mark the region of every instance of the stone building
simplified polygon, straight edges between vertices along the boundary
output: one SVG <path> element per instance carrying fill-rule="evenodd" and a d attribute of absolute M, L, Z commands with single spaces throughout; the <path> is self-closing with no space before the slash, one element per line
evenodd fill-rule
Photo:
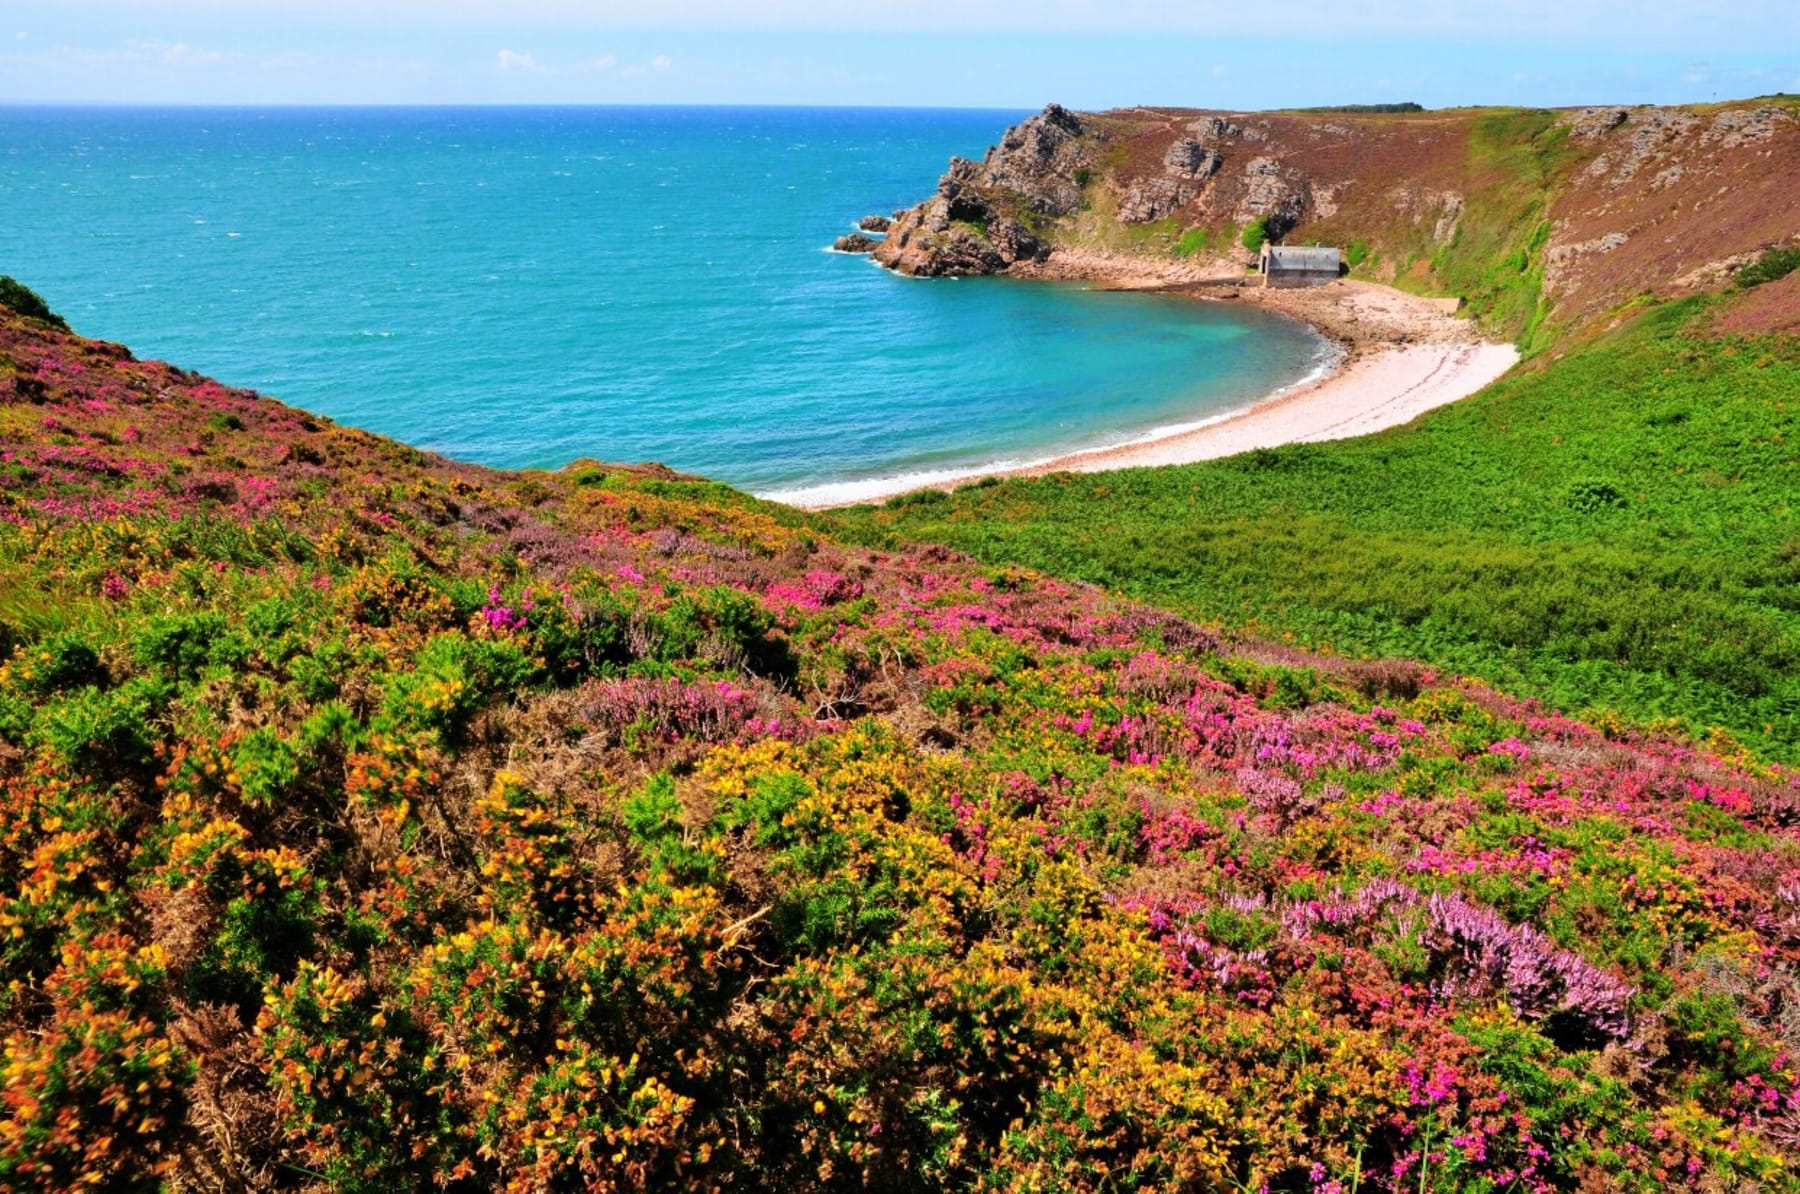
<path fill-rule="evenodd" d="M 1342 271 L 1340 249 L 1333 247 L 1299 246 L 1281 246 L 1265 243 L 1261 249 L 1260 266 L 1264 287 L 1293 288 L 1320 285 L 1337 279 Z"/>

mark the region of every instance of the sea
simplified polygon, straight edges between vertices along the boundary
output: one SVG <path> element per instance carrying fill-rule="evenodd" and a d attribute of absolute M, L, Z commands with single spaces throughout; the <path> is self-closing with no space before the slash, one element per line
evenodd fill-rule
<path fill-rule="evenodd" d="M 1268 312 L 1160 296 L 999 279 L 910 280 L 828 247 L 864 214 L 892 212 L 931 194 L 951 155 L 978 157 L 1024 112 L 781 108 L 0 108 L 0 269 L 33 287 L 78 330 L 451 457 L 503 467 L 557 468 L 573 460 L 656 461 L 779 499 L 843 501 L 1148 437 L 1215 419 L 1320 371 L 1331 349 L 1312 330 Z"/>

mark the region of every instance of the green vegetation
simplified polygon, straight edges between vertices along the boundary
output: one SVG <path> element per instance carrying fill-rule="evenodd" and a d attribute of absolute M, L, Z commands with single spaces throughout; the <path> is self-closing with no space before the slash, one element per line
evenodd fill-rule
<path fill-rule="evenodd" d="M 1342 443 L 1292 446 L 1199 465 L 1086 477 L 1062 475 L 844 516 L 868 540 L 936 540 L 994 562 L 1020 563 L 1113 587 L 1196 615 L 1358 655 L 1404 655 L 1480 676 L 1571 710 L 1610 709 L 1635 722 L 1677 717 L 1694 727 L 1721 726 L 1774 756 L 1800 759 L 1800 516 L 1795 507 L 1800 346 L 1791 339 L 1703 340 L 1690 332 L 1698 301 L 1653 310 L 1618 332 L 1391 433 Z"/>
<path fill-rule="evenodd" d="M 1264 216 L 1256 219 L 1245 227 L 1240 238 L 1241 245 L 1246 249 L 1252 252 L 1259 252 L 1268 239 L 1268 218 Z"/>
<path fill-rule="evenodd" d="M 1212 230 L 1205 227 L 1196 227 L 1184 231 L 1176 243 L 1174 251 L 1179 256 L 1192 256 L 1207 252 L 1211 246 Z"/>
<path fill-rule="evenodd" d="M 1542 293 L 1543 251 L 1552 230 L 1544 213 L 1573 156 L 1568 144 L 1568 130 L 1551 111 L 1530 110 L 1490 114 L 1476 121 L 1470 136 L 1470 168 L 1474 179 L 1449 242 L 1437 247 L 1431 257 L 1434 290 L 1466 297 L 1472 315 L 1490 329 L 1515 338 L 1523 352 L 1539 351 L 1549 342 L 1544 322 L 1549 310 Z"/>
<path fill-rule="evenodd" d="M 1758 260 L 1740 270 L 1736 276 L 1736 281 L 1739 286 L 1747 288 L 1779 280 L 1800 268 L 1800 247 L 1772 248 L 1764 252 Z"/>
<path fill-rule="evenodd" d="M 52 311 L 44 299 L 35 292 L 10 276 L 0 275 L 0 306 L 61 330 L 68 330 L 68 326 L 61 316 Z"/>
<path fill-rule="evenodd" d="M 895 554 L 835 542 L 826 521 L 712 484 L 585 462 L 552 475 L 463 466 L 4 314 L 0 323 L 0 761 L 0 1187 L 7 1191 L 905 1190 L 1507 1194 L 1797 1189 L 1793 893 L 1800 888 L 1800 776 L 1732 748 L 1597 729 L 1400 661 L 1369 665 L 1238 642 L 1094 588 L 928 549 Z M 1566 419 L 1571 471 L 1520 468 L 1549 453 L 1528 384 L 1476 414 L 1534 437 L 1512 461 L 1475 468 L 1433 442 L 1435 469 L 1374 459 L 1416 490 L 1341 498 L 1388 475 L 1324 455 L 1268 453 L 1223 467 L 1274 495 L 1229 545 L 1277 577 L 1257 527 L 1294 539 L 1303 487 L 1337 503 L 1310 552 L 1364 576 L 1406 563 L 1357 520 L 1379 505 L 1440 536 L 1413 553 L 1438 569 L 1629 524 L 1655 474 L 1740 444 L 1718 501 L 1687 503 L 1695 535 L 1747 543 L 1780 520 L 1781 419 L 1756 405 L 1793 389 L 1794 355 L 1738 365 L 1744 345 L 1701 349 L 1702 391 L 1654 392 L 1675 344 L 1596 360 L 1639 371 L 1608 435 L 1647 425 L 1663 460 L 1621 459 Z M 1186 494 L 1144 473 L 1083 483 L 1080 511 L 1121 541 L 1182 533 Z M 1548 492 L 1550 512 L 1505 514 L 1504 466 Z M 1594 373 L 1556 383 L 1604 408 Z M 1585 556 L 1616 587 L 1610 540 Z M 968 494 L 905 507 L 968 514 Z M 1678 543 L 1662 572 L 1698 567 Z M 1098 501 L 1114 483 L 1152 500 Z"/>

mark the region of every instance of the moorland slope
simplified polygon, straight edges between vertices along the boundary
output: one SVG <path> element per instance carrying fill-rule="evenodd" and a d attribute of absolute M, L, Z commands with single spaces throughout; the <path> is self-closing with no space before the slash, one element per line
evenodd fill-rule
<path fill-rule="evenodd" d="M 1265 1189 L 1273 1191 L 1784 1189 L 1799 1171 L 1800 778 L 1730 745 L 1582 723 L 1412 663 L 1349 663 L 1208 630 L 1094 588 L 922 546 L 882 551 L 840 541 L 826 521 L 665 472 L 580 464 L 557 473 L 507 473 L 455 464 L 0 310 L 0 1183 L 12 1189 Z"/>

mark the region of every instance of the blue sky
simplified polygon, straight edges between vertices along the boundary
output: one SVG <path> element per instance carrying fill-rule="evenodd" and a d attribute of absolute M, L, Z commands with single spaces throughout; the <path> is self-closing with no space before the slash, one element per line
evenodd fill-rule
<path fill-rule="evenodd" d="M 1478 103 L 1678 102 L 1800 90 L 1800 0 L 1416 0 L 1398 5 L 1341 0 L 1288 0 L 1283 5 L 1142 0 L 1042 0 L 1028 5 L 982 0 L 834 0 L 668 0 L 636 4 L 583 0 L 56 0 L 55 4 L 0 5 L 0 102 L 149 103 L 684 103 L 847 104 L 1032 108 L 1052 99 L 1085 108 L 1151 103 L 1240 108 L 1408 100 L 1432 106 Z"/>

